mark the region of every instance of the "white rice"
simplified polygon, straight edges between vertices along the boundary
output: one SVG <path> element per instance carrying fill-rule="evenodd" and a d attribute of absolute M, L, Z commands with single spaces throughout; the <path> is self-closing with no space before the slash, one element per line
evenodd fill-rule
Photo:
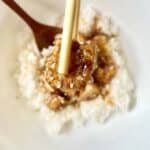
<path fill-rule="evenodd" d="M 71 106 L 69 106 L 63 110 L 59 112 L 54 112 L 49 109 L 44 103 L 44 99 L 46 99 L 47 95 L 40 92 L 37 88 L 38 84 L 38 77 L 36 71 L 38 66 L 42 64 L 42 60 L 39 53 L 32 36 L 30 38 L 23 42 L 20 52 L 19 59 L 19 72 L 18 79 L 19 87 L 21 94 L 29 104 L 31 106 L 37 111 L 38 110 L 42 120 L 46 122 L 47 129 L 50 134 L 57 134 L 65 131 L 69 129 L 76 128 L 83 125 L 84 123 L 91 122 L 103 122 L 110 117 L 113 113 L 126 112 L 129 110 L 130 104 L 133 100 L 134 90 L 134 85 L 131 79 L 124 60 L 120 43 L 119 37 L 116 37 L 110 40 L 109 44 L 111 48 L 114 59 L 119 67 L 117 74 L 108 87 L 111 89 L 112 97 L 113 101 L 115 105 L 111 106 L 106 103 L 101 96 L 92 101 L 82 102 L 79 108 L 75 108 Z M 102 31 L 108 34 L 117 34 L 117 28 L 112 23 L 110 17 L 103 16 L 96 13 L 96 11 L 87 9 L 83 13 L 81 18 L 84 18 L 84 24 L 81 20 L 80 26 L 80 30 L 86 34 L 90 34 L 93 18 L 98 15 L 99 17 L 99 25 Z M 43 55 L 49 55 L 51 47 L 43 51 Z"/>

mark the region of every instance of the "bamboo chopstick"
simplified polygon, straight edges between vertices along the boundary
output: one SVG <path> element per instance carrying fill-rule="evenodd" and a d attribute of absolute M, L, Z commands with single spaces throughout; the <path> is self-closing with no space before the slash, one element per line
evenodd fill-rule
<path fill-rule="evenodd" d="M 79 20 L 80 10 L 80 0 L 76 0 L 76 4 L 75 13 L 74 23 L 73 34 L 73 40 L 76 40 L 77 39 L 78 31 Z"/>
<path fill-rule="evenodd" d="M 70 60 L 71 52 L 72 41 L 73 27 L 75 12 L 75 6 L 76 6 L 75 4 L 76 0 L 67 0 L 65 12 L 64 26 L 63 30 L 62 41 L 62 45 L 59 58 L 58 69 L 58 73 L 63 74 L 67 74 L 69 69 Z"/>

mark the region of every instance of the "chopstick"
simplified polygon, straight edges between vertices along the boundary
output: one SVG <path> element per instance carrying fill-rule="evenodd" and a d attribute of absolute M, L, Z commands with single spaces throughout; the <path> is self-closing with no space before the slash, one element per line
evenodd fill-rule
<path fill-rule="evenodd" d="M 76 6 L 75 15 L 74 22 L 73 35 L 73 40 L 76 40 L 77 39 L 78 31 L 79 20 L 80 10 L 80 0 L 76 0 Z"/>
<path fill-rule="evenodd" d="M 59 58 L 58 69 L 58 73 L 63 74 L 67 74 L 69 69 L 70 63 L 71 50 L 72 42 L 72 38 L 75 38 L 76 40 L 77 34 L 78 22 L 79 14 L 79 10 L 80 4 L 79 6 L 80 1 L 78 0 L 67 0 L 65 11 L 65 15 L 63 31 L 62 40 L 62 44 L 60 53 Z"/>

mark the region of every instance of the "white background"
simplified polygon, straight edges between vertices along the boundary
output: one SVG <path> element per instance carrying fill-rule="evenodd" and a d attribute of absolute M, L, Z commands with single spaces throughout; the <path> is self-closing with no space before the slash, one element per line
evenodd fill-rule
<path fill-rule="evenodd" d="M 14 68 L 13 67 L 16 60 L 17 45 L 16 38 L 16 32 L 20 31 L 25 25 L 21 20 L 0 1 L 0 79 L 0 150 L 71 150 L 78 150 L 82 149 L 91 150 L 136 150 L 150 150 L 150 141 L 149 143 L 150 135 L 150 81 L 150 46 L 149 42 L 150 36 L 150 12 L 149 8 L 150 4 L 150 0 L 91 0 L 93 1 L 83 0 L 82 3 L 82 7 L 84 7 L 90 3 L 96 7 L 113 14 L 122 30 L 123 44 L 124 45 L 126 54 L 128 55 L 130 67 L 132 70 L 137 87 L 137 100 L 136 105 L 132 111 L 121 116 L 116 117 L 108 123 L 104 125 L 92 125 L 82 129 L 73 132 L 67 135 L 63 135 L 59 137 L 49 137 L 44 129 L 43 125 L 39 120 L 36 113 L 34 113 L 20 101 L 16 100 L 17 94 L 15 87 L 15 83 L 12 78 Z M 52 15 L 58 17 L 60 13 L 64 13 L 64 0 L 59 0 L 18 0 L 19 3 L 38 20 L 44 23 L 51 24 L 54 22 L 51 18 Z M 47 18 L 50 18 L 48 22 Z"/>

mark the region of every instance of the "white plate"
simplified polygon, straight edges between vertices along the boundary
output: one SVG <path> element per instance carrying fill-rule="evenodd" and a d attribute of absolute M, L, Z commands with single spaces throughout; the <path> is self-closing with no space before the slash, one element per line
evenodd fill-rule
<path fill-rule="evenodd" d="M 75 150 L 83 149 L 90 150 L 100 150 L 98 149 L 107 150 L 150 150 L 150 131 L 149 133 L 150 125 L 150 84 L 150 46 L 149 42 L 150 36 L 150 14 L 149 8 L 150 4 L 149 0 L 94 0 L 91 2 L 95 7 L 103 9 L 104 11 L 112 13 L 116 19 L 116 23 L 120 25 L 122 30 L 123 42 L 124 48 L 129 60 L 129 66 L 132 70 L 137 87 L 137 103 L 133 110 L 130 112 L 121 116 L 116 117 L 108 123 L 104 125 L 93 125 L 80 129 L 69 134 L 58 137 L 49 137 L 45 131 L 43 125 L 39 120 L 36 113 L 31 110 L 20 100 L 16 100 L 17 94 L 15 81 L 12 80 L 16 58 L 17 58 L 17 48 L 16 33 L 20 31 L 25 25 L 21 20 L 0 2 L 0 53 L 1 51 L 0 60 L 0 150 Z M 53 0 L 50 1 L 46 0 L 18 0 L 18 2 L 36 18 L 41 21 L 49 24 L 53 24 L 54 20 L 48 19 L 50 20 L 46 21 L 47 17 L 51 18 L 51 15 L 59 16 L 60 12 L 63 12 L 64 2 L 63 0 L 59 1 Z M 88 5 L 88 0 L 83 0 L 83 6 Z"/>

